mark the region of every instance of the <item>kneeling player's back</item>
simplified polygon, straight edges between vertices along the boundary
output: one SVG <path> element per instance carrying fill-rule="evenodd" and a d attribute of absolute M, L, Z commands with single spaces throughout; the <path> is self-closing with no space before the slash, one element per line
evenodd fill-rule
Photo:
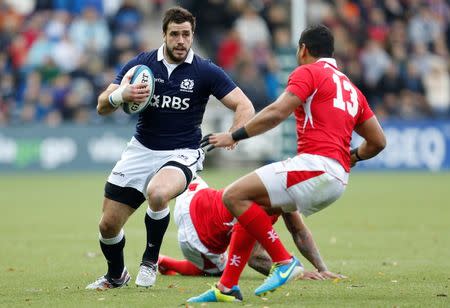
<path fill-rule="evenodd" d="M 229 212 L 223 204 L 222 199 L 223 190 L 217 190 L 209 188 L 200 191 L 195 195 L 191 202 L 190 209 L 190 213 L 192 221 L 202 243 L 212 252 L 217 253 L 221 253 L 225 251 L 230 240 L 231 231 L 235 221 L 234 217 Z"/>

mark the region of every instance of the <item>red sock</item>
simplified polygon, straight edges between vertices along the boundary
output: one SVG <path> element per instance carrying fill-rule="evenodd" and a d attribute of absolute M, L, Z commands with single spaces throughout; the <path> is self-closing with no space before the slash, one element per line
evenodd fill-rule
<path fill-rule="evenodd" d="M 172 271 L 178 273 L 182 275 L 191 276 L 198 276 L 203 274 L 203 271 L 197 268 L 194 264 L 187 260 L 177 260 L 173 258 L 166 256 L 160 256 L 158 261 L 158 265 L 161 273 L 166 273 Z"/>
<path fill-rule="evenodd" d="M 220 279 L 220 283 L 224 285 L 225 287 L 230 288 L 238 284 L 239 279 L 241 274 L 247 263 L 255 243 L 256 239 L 249 234 L 240 224 L 236 224 L 234 227 L 230 243 L 227 263 L 224 271 Z"/>
<path fill-rule="evenodd" d="M 292 257 L 285 248 L 272 226 L 272 220 L 264 210 L 257 204 L 253 203 L 247 211 L 237 218 L 239 222 L 247 231 L 250 234 L 263 246 L 270 256 L 273 262 L 280 262 L 288 260 Z"/>

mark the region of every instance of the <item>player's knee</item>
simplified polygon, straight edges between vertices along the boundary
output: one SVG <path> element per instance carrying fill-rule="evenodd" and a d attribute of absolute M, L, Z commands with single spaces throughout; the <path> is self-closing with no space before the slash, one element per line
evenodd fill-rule
<path fill-rule="evenodd" d="M 150 206 L 151 209 L 155 211 L 163 210 L 167 205 L 171 198 L 168 193 L 167 193 L 161 189 L 153 189 L 148 191 L 148 195 L 147 195 Z"/>
<path fill-rule="evenodd" d="M 222 196 L 222 200 L 225 205 L 228 209 L 232 209 L 236 203 L 237 199 L 238 200 L 236 195 L 233 190 L 234 189 L 225 189 L 225 190 Z"/>
<path fill-rule="evenodd" d="M 111 238 L 115 236 L 120 232 L 121 226 L 114 221 L 115 220 L 107 219 L 102 219 L 99 224 L 99 231 L 103 238 Z"/>

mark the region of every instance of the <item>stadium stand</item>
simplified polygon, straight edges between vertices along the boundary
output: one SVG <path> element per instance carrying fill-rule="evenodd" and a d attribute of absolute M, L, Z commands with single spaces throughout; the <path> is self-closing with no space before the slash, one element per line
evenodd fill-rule
<path fill-rule="evenodd" d="M 138 51 L 159 47 L 161 31 L 159 27 L 162 9 L 176 3 L 191 10 L 198 19 L 196 51 L 212 59 L 230 73 L 255 104 L 258 111 L 279 95 L 280 83 L 286 82 L 286 74 L 279 75 L 281 54 L 295 54 L 295 47 L 290 44 L 290 0 L 256 0 L 186 0 L 182 1 L 90 0 L 79 1 L 61 0 L 0 0 L 0 127 L 31 123 L 44 123 L 50 126 L 57 126 L 63 123 L 94 124 L 103 121 L 123 123 L 131 121 L 130 116 L 119 112 L 105 119 L 96 116 L 95 107 L 97 94 L 108 85 L 121 65 Z M 308 23 L 324 23 L 333 30 L 336 40 L 336 57 L 342 68 L 366 95 L 371 105 L 381 119 L 395 118 L 406 119 L 437 118 L 450 119 L 450 6 L 447 0 L 340 0 L 336 1 L 308 0 Z"/>

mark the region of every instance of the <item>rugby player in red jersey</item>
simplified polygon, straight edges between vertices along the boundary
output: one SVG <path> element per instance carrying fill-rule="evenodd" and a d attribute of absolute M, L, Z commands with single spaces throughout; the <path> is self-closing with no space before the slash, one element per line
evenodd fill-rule
<path fill-rule="evenodd" d="M 316 25 L 307 28 L 302 33 L 298 43 L 297 58 L 299 65 L 290 75 L 286 89 L 275 101 L 260 112 L 239 129 L 233 132 L 213 134 L 203 139 L 202 146 L 226 147 L 233 146 L 238 141 L 261 134 L 278 125 L 291 114 L 295 113 L 297 137 L 297 155 L 292 158 L 264 166 L 237 180 L 226 188 L 222 197 L 224 204 L 250 237 L 256 239 L 269 254 L 274 264 L 270 275 L 254 292 L 258 296 L 274 290 L 298 276 L 303 270 L 301 263 L 286 250 L 272 226 L 271 220 L 266 211 L 270 209 L 280 209 L 284 212 L 298 211 L 307 216 L 323 209 L 338 199 L 343 193 L 348 182 L 350 168 L 359 161 L 372 158 L 384 149 L 386 141 L 383 131 L 363 94 L 337 67 L 336 61 L 332 58 L 334 50 L 334 38 L 330 30 L 324 25 Z M 187 302 L 203 302 L 234 301 L 242 299 L 237 281 L 239 273 L 229 274 L 230 262 L 228 262 L 225 271 L 217 285 L 199 296 L 190 298 Z M 350 150 L 350 143 L 353 130 L 365 140 L 358 147 Z"/>
<path fill-rule="evenodd" d="M 175 220 L 178 227 L 178 240 L 185 259 L 179 260 L 166 256 L 160 256 L 158 263 L 158 268 L 161 274 L 169 275 L 176 274 L 195 276 L 200 275 L 219 275 L 223 272 L 228 258 L 226 251 L 232 238 L 232 231 L 238 228 L 237 221 L 228 211 L 222 201 L 223 190 L 212 189 L 198 176 L 183 194 L 177 197 L 174 214 Z M 322 259 L 310 231 L 304 223 L 300 214 L 296 211 L 291 213 L 285 213 L 283 217 L 297 247 L 304 257 L 310 261 L 317 270 L 303 273 L 302 279 L 321 280 L 331 278 L 344 278 L 344 276 L 329 271 Z M 230 257 L 234 265 L 245 267 L 246 262 L 242 257 L 243 253 L 247 255 L 251 252 L 248 263 L 250 267 L 265 275 L 269 273 L 272 263 L 269 257 L 258 243 L 254 245 L 246 245 L 243 252 L 230 250 Z M 270 215 L 274 224 L 279 215 Z"/>

